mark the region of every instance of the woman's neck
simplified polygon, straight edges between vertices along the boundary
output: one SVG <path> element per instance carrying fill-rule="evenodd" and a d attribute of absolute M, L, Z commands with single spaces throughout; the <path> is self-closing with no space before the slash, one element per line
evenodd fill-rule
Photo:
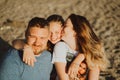
<path fill-rule="evenodd" d="M 75 39 L 70 39 L 64 42 L 67 43 L 72 50 L 76 50 L 76 43 Z"/>

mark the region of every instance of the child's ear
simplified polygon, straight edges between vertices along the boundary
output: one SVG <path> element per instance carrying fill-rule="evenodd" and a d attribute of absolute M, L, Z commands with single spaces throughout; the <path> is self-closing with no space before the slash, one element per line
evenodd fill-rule
<path fill-rule="evenodd" d="M 61 26 L 62 31 L 64 28 L 64 26 Z"/>
<path fill-rule="evenodd" d="M 73 37 L 76 37 L 76 33 L 74 31 Z"/>
<path fill-rule="evenodd" d="M 48 40 L 50 40 L 50 34 L 49 32 Z"/>
<path fill-rule="evenodd" d="M 61 33 L 63 31 L 63 27 L 61 27 L 60 29 Z"/>

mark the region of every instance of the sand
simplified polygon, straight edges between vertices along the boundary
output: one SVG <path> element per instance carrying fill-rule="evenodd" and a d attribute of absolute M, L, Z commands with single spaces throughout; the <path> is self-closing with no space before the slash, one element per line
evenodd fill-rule
<path fill-rule="evenodd" d="M 103 42 L 105 51 L 108 59 L 109 59 L 110 63 L 110 65 L 106 71 L 107 72 L 101 72 L 100 79 L 101 80 L 120 80 L 120 0 L 35 0 L 0 0 L 0 52 L 0 58 L 3 58 L 4 53 L 10 46 L 12 41 L 17 38 L 24 38 L 24 33 L 26 26 L 28 22 L 31 18 L 36 16 L 41 17 L 45 17 L 46 19 L 49 15 L 54 14 L 58 14 L 62 15 L 65 20 L 69 14 L 74 13 L 87 17 L 88 21 L 89 20 L 93 27 L 93 29 L 98 36 L 102 41 Z"/>

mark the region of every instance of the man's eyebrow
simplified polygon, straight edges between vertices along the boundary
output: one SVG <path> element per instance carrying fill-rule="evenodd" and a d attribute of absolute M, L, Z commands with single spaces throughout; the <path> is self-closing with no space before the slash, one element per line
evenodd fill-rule
<path fill-rule="evenodd" d="M 35 36 L 30 34 L 29 34 L 28 36 Z"/>

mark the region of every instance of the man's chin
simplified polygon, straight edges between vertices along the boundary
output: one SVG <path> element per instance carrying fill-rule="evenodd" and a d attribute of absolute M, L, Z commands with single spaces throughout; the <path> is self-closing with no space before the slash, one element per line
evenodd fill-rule
<path fill-rule="evenodd" d="M 41 54 L 39 53 L 43 51 L 39 48 L 35 48 L 33 49 L 34 51 L 35 56 L 37 54 Z"/>
<path fill-rule="evenodd" d="M 38 50 L 40 51 L 37 50 L 35 51 L 34 52 L 35 55 L 39 55 L 43 50 Z"/>
<path fill-rule="evenodd" d="M 33 49 L 34 51 L 35 56 L 36 55 L 41 53 L 42 52 L 48 48 L 46 47 L 37 48 L 39 47 Z"/>

